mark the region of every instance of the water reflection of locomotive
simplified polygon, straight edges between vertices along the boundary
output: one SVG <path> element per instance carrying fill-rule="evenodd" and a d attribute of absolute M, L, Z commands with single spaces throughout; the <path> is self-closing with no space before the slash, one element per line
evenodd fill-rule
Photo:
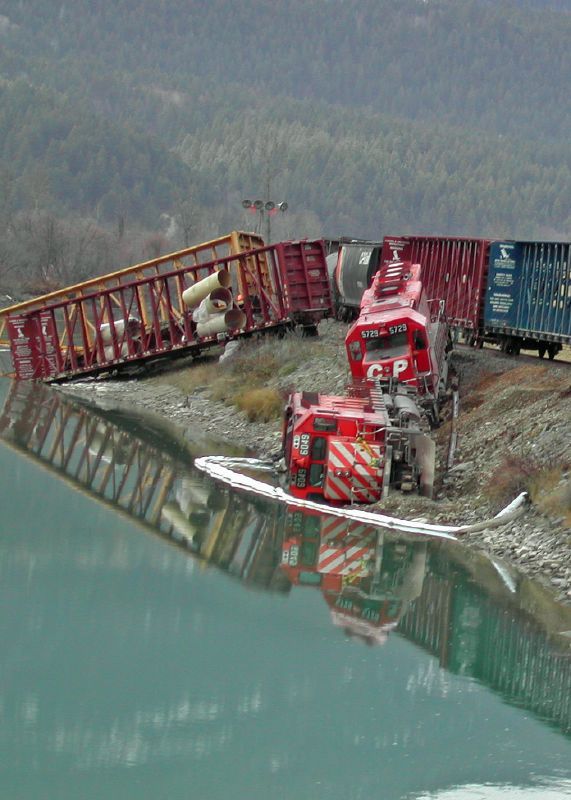
<path fill-rule="evenodd" d="M 301 511 L 278 504 L 269 505 L 263 501 L 199 483 L 195 477 L 183 476 L 176 482 L 171 500 L 163 507 L 162 518 L 172 538 L 200 559 L 233 575 L 252 587 L 287 593 L 294 586 L 312 586 L 320 589 L 330 609 L 333 622 L 349 633 L 371 642 L 381 642 L 398 623 L 412 599 L 420 593 L 425 568 L 426 542 L 396 540 L 374 528 L 342 518 Z"/>
<path fill-rule="evenodd" d="M 62 480 L 191 554 L 202 564 L 217 567 L 251 587 L 288 593 L 293 585 L 318 587 L 330 609 L 334 623 L 371 643 L 384 640 L 391 629 L 432 653 L 449 671 L 472 676 L 501 693 L 508 700 L 535 712 L 571 733 L 571 663 L 567 639 L 561 647 L 538 622 L 518 608 L 518 596 L 507 589 L 495 570 L 494 598 L 470 578 L 468 571 L 445 545 L 400 538 L 330 515 L 320 516 L 222 489 L 192 469 L 190 453 L 162 427 L 152 430 L 146 418 L 141 425 L 132 414 L 104 413 L 67 399 L 64 395 L 28 382 L 14 383 L 0 415 L 0 438 L 19 453 L 32 458 Z M 571 623 L 564 619 L 558 630 L 569 630 Z"/>
<path fill-rule="evenodd" d="M 388 632 L 396 627 L 412 600 L 420 594 L 425 570 L 426 543 L 421 541 L 409 542 L 394 538 L 376 529 L 357 522 L 333 516 L 310 514 L 290 509 L 285 520 L 284 540 L 282 554 L 282 568 L 293 585 L 319 587 L 330 610 L 333 623 L 344 629 L 347 634 L 361 638 L 371 644 L 384 642 Z"/>

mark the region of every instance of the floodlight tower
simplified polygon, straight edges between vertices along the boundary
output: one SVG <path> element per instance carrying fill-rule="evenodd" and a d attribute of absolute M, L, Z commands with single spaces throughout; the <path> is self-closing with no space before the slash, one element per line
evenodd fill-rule
<path fill-rule="evenodd" d="M 242 207 L 248 210 L 252 213 L 259 213 L 259 220 L 256 229 L 260 233 L 265 221 L 265 240 L 266 244 L 270 244 L 271 240 L 271 217 L 280 212 L 285 212 L 288 208 L 288 203 L 284 201 L 277 203 L 271 200 L 261 200 L 259 199 L 252 201 L 245 198 L 242 202 Z"/>

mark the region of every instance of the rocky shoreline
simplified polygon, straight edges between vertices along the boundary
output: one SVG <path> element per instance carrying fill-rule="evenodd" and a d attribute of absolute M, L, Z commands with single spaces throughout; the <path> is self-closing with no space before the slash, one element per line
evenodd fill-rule
<path fill-rule="evenodd" d="M 533 465 L 533 469 L 554 472 L 546 502 L 531 503 L 523 516 L 498 528 L 469 532 L 461 538 L 467 545 L 517 568 L 550 589 L 559 603 L 571 604 L 571 364 L 541 361 L 532 357 L 510 358 L 492 349 L 476 350 L 460 346 L 453 353 L 453 364 L 460 381 L 460 415 L 456 423 L 457 441 L 454 466 L 448 471 L 446 465 L 451 421 L 446 422 L 436 431 L 438 480 L 434 502 L 415 496 L 391 496 L 381 509 L 385 514 L 432 523 L 470 525 L 492 517 L 504 506 L 489 487 L 512 463 Z M 60 385 L 60 390 L 106 406 L 133 407 L 158 414 L 179 428 L 181 436 L 192 439 L 194 430 L 242 448 L 260 457 L 277 457 L 281 442 L 281 421 L 250 423 L 244 413 L 212 399 L 207 386 L 200 386 L 188 394 L 169 381 L 169 371 L 144 379 L 83 381 Z M 343 341 L 346 325 L 330 320 L 321 323 L 318 347 L 309 347 L 299 338 L 299 365 L 284 378 L 277 377 L 272 381 L 282 392 L 290 387 L 327 393 L 342 393 L 349 377 L 344 359 Z"/>

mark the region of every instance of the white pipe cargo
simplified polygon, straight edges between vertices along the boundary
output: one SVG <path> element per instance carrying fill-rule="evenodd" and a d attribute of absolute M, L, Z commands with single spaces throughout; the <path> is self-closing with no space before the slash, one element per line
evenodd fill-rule
<path fill-rule="evenodd" d="M 210 316 L 220 313 L 229 309 L 232 305 L 232 294 L 228 289 L 220 288 L 211 292 L 207 297 L 203 299 L 198 307 L 192 312 L 192 318 L 194 322 L 206 322 Z"/>
<path fill-rule="evenodd" d="M 177 488 L 175 493 L 176 499 L 182 511 L 188 519 L 192 511 L 202 511 L 206 509 L 209 495 L 209 489 L 203 484 L 185 477 Z"/>
<path fill-rule="evenodd" d="M 202 301 L 201 306 L 203 302 L 206 309 L 209 314 L 219 313 L 227 310 L 232 307 L 232 294 L 227 288 L 220 288 L 213 291 Z"/>
<path fill-rule="evenodd" d="M 173 538 L 185 541 L 191 543 L 196 535 L 196 529 L 184 515 L 175 503 L 166 503 L 161 510 L 161 515 L 176 531 L 178 535 L 174 534 Z"/>
<path fill-rule="evenodd" d="M 228 289 L 231 285 L 231 276 L 227 269 L 222 269 L 197 282 L 185 290 L 182 294 L 182 298 L 183 302 L 187 308 L 192 309 L 196 308 L 210 293 L 219 288 Z"/>
<path fill-rule="evenodd" d="M 210 318 L 211 314 L 206 311 L 205 304 L 205 300 L 203 300 L 198 307 L 192 311 L 192 318 L 193 322 L 197 323 L 202 322 L 206 322 Z"/>
<path fill-rule="evenodd" d="M 118 319 L 113 321 L 113 324 L 116 337 L 122 337 L 127 329 L 132 336 L 139 331 L 140 320 L 134 317 L 130 317 L 127 321 L 124 319 Z M 103 323 L 99 328 L 104 345 L 111 344 L 114 338 L 110 323 Z"/>
<path fill-rule="evenodd" d="M 233 308 L 222 314 L 218 314 L 210 317 L 207 321 L 198 323 L 196 327 L 196 331 L 199 337 L 208 336 L 232 330 L 242 329 L 246 324 L 247 318 L 244 312 L 237 308 Z"/>
<path fill-rule="evenodd" d="M 108 361 L 116 359 L 115 352 L 113 344 L 109 344 L 104 347 L 104 360 Z M 124 342 L 121 346 L 119 350 L 119 354 L 116 358 L 121 358 L 127 356 L 129 353 L 129 351 L 127 342 Z"/>

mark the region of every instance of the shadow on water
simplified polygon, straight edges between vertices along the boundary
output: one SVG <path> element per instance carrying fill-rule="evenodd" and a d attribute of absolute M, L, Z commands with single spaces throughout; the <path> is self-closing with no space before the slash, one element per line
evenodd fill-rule
<path fill-rule="evenodd" d="M 295 587 L 318 590 L 329 609 L 332 623 L 346 635 L 371 646 L 384 644 L 391 633 L 403 637 L 437 658 L 440 666 L 454 674 L 473 678 L 501 695 L 505 701 L 528 710 L 566 734 L 571 734 L 571 611 L 555 604 L 545 591 L 521 575 L 453 543 L 390 534 L 361 523 L 272 503 L 222 487 L 192 468 L 193 457 L 212 451 L 212 443 L 186 442 L 156 418 L 114 410 L 104 410 L 70 399 L 56 390 L 28 383 L 13 383 L 0 416 L 0 436 L 5 444 L 49 470 L 76 490 L 130 518 L 189 557 L 214 566 L 251 587 L 286 594 Z"/>

